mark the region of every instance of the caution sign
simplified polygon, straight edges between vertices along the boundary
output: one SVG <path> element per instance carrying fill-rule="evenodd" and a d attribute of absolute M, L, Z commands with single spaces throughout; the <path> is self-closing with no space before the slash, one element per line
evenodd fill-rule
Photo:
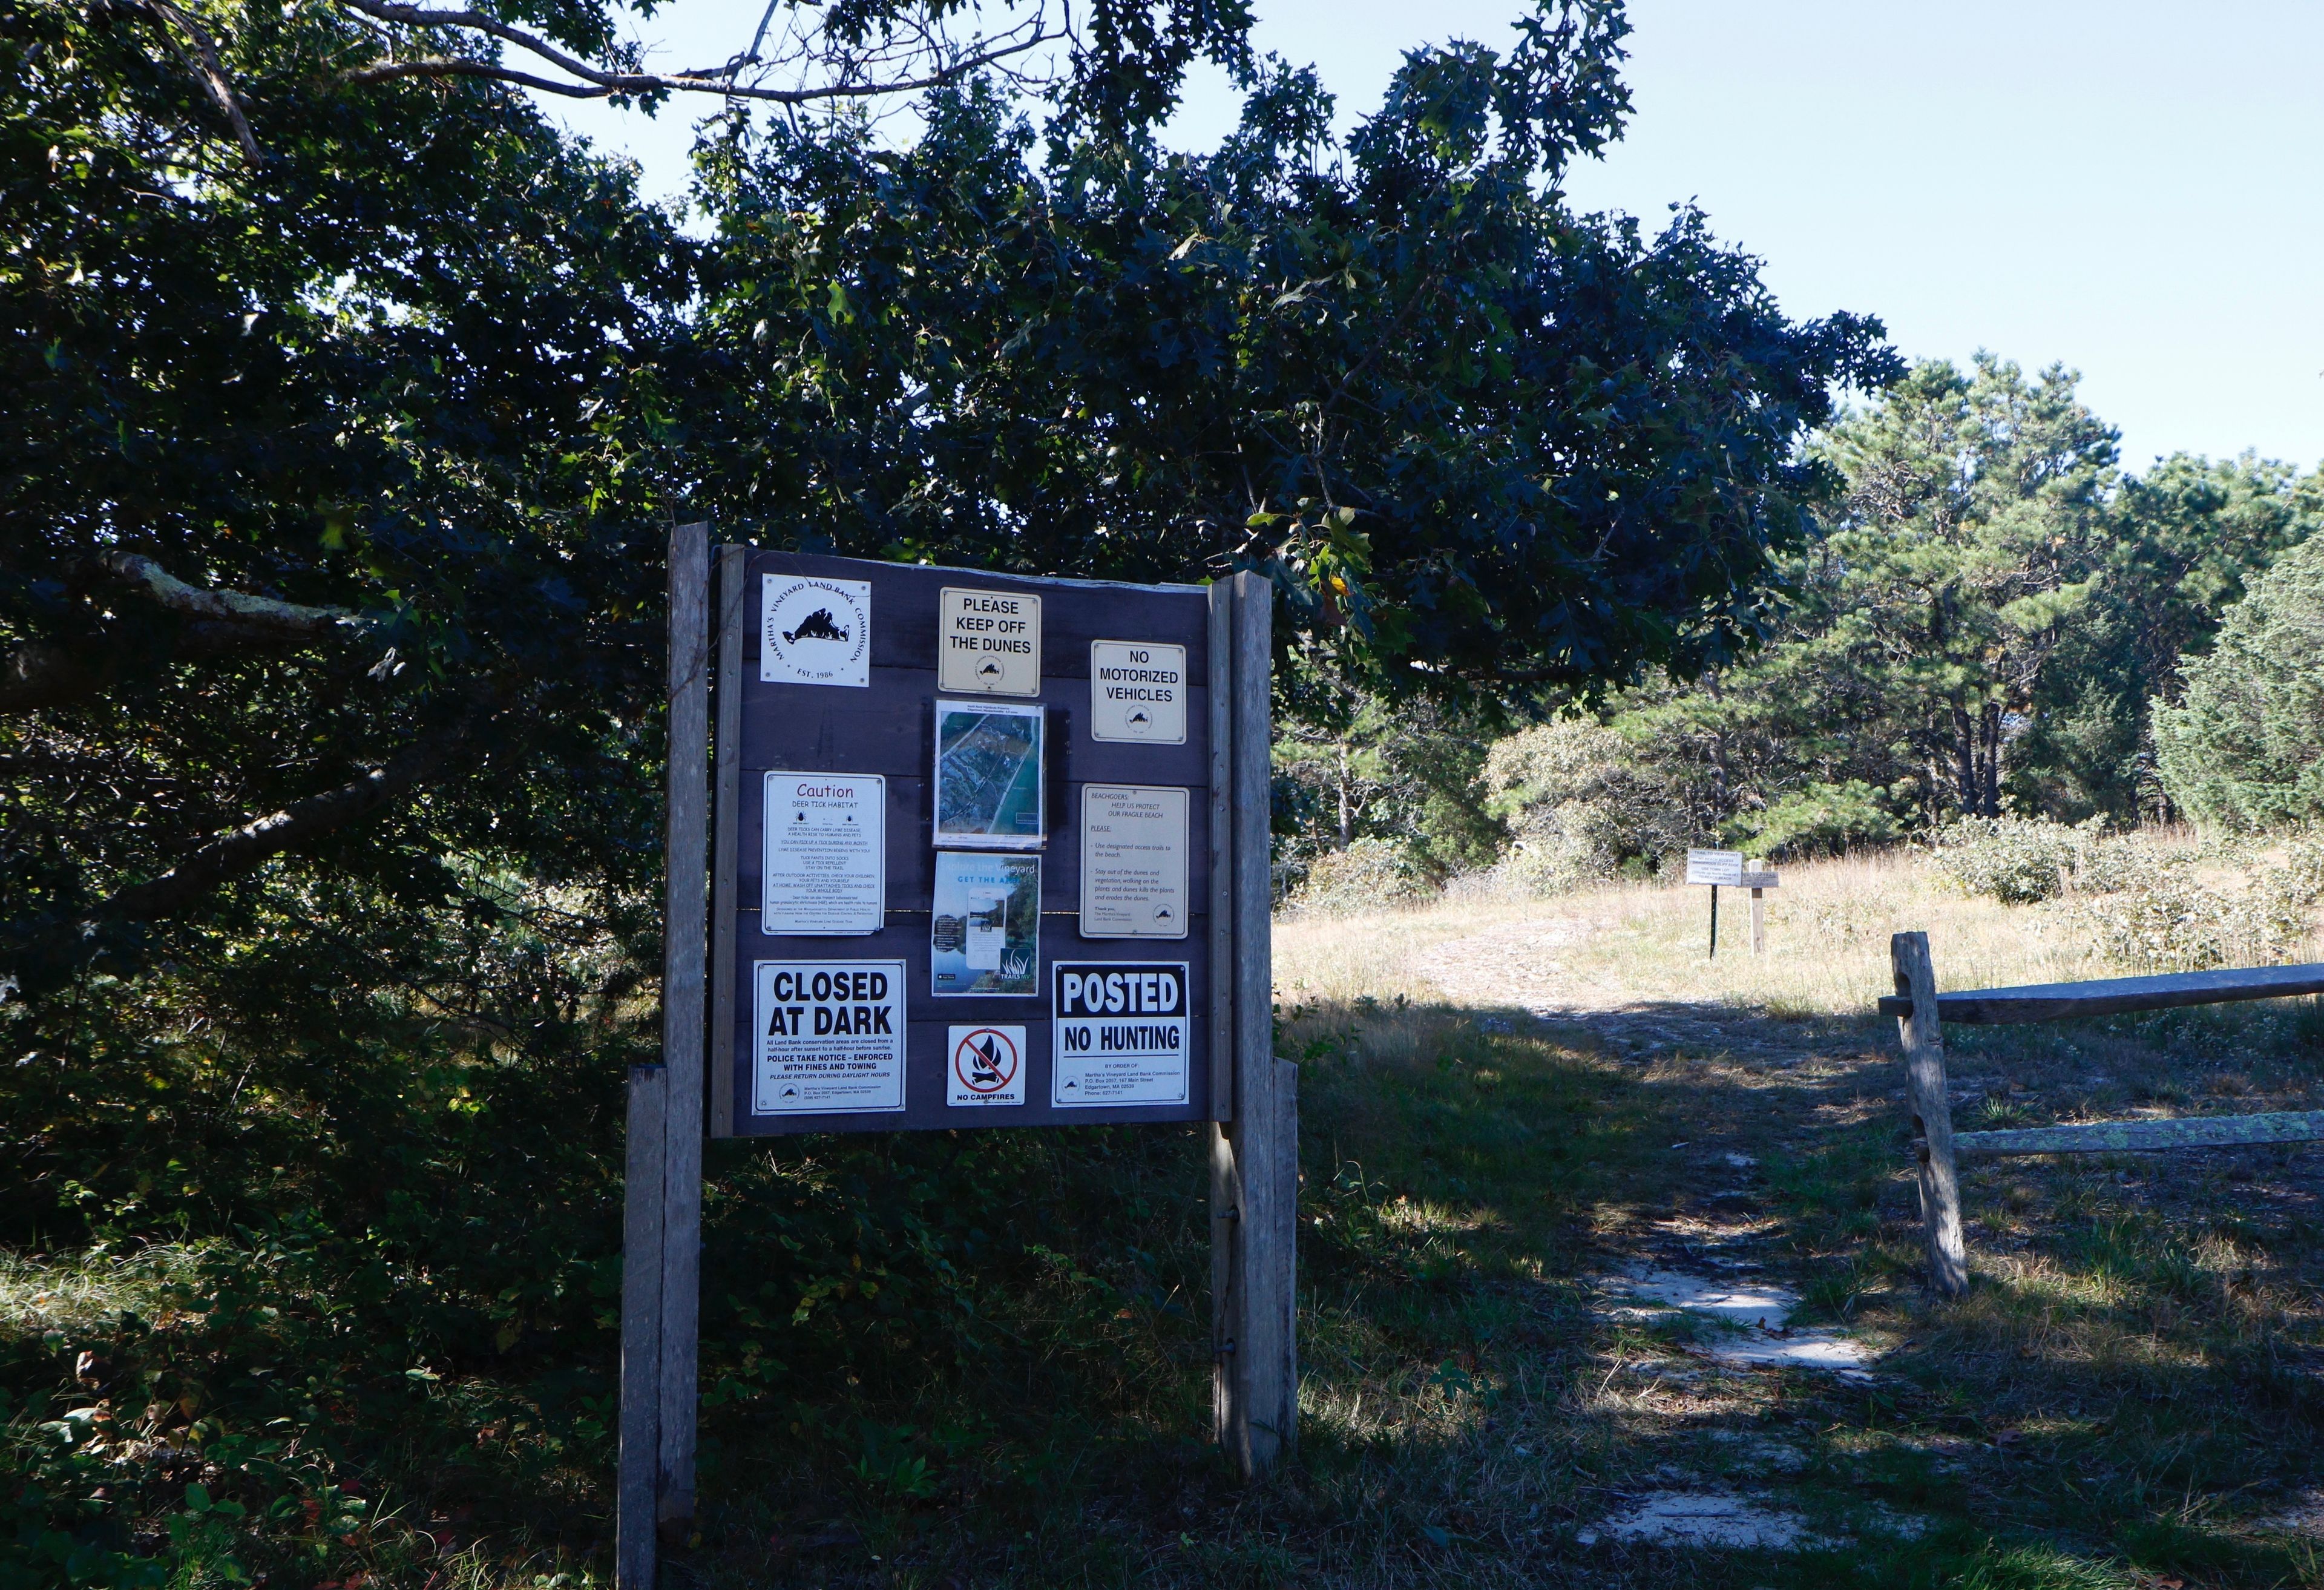
<path fill-rule="evenodd" d="M 755 964 L 753 1113 L 763 1115 L 901 1112 L 905 1106 L 904 962 L 898 960 L 760 962 Z"/>
<path fill-rule="evenodd" d="M 1091 737 L 1102 741 L 1180 744 L 1186 742 L 1186 649 L 1184 645 L 1099 640 L 1091 642 Z"/>
<path fill-rule="evenodd" d="M 1021 1025 L 954 1026 L 948 1029 L 950 1070 L 947 1103 L 952 1106 L 1021 1105 L 1025 1101 L 1026 1028 Z"/>
<path fill-rule="evenodd" d="M 1053 965 L 1054 1059 L 1051 1102 L 1054 1107 L 1181 1104 L 1187 1102 L 1190 1073 L 1187 963 L 1061 962 Z"/>
<path fill-rule="evenodd" d="M 946 587 L 940 591 L 938 640 L 938 684 L 940 690 L 1033 697 L 1040 692 L 1041 597 L 1023 593 L 978 590 Z"/>

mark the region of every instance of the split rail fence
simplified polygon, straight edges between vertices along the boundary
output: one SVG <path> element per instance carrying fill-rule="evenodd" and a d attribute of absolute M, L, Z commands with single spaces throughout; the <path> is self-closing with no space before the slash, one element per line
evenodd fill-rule
<path fill-rule="evenodd" d="M 1941 1023 L 1999 1025 L 2324 994 L 2324 964 L 2234 969 L 1938 994 L 1926 933 L 1907 931 L 1891 938 L 1895 994 L 1879 1001 L 1879 1012 L 1897 1018 L 1907 1073 L 1907 1090 L 1931 1279 L 1935 1290 L 1950 1298 L 1965 1293 L 1969 1277 L 1956 1164 L 1960 1155 L 2125 1151 L 2227 1147 L 2324 1140 L 2324 1111 L 2089 1123 L 1955 1133 L 1951 1124 Z"/>

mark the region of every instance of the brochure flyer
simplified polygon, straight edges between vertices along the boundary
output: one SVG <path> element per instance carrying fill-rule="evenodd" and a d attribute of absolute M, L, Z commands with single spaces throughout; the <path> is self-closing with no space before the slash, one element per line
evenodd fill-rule
<path fill-rule="evenodd" d="M 1038 995 L 1040 861 L 1036 855 L 936 852 L 932 917 L 932 993 L 936 995 Z"/>

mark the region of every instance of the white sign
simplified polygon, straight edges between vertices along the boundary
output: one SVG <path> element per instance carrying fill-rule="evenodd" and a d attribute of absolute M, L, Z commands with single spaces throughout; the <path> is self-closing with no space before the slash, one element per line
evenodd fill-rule
<path fill-rule="evenodd" d="M 1739 885 L 1743 883 L 1743 856 L 1739 851 L 1691 849 L 1687 853 L 1686 882 L 1690 884 Z"/>
<path fill-rule="evenodd" d="M 1056 1108 L 1187 1103 L 1190 1075 L 1187 963 L 1062 962 L 1053 965 L 1054 1059 L 1051 1103 Z"/>
<path fill-rule="evenodd" d="M 941 589 L 938 633 L 938 688 L 945 691 L 1026 696 L 1038 695 L 1040 688 L 1041 597 L 1029 594 L 946 587 Z"/>
<path fill-rule="evenodd" d="M 951 1106 L 1021 1105 L 1025 1101 L 1026 1028 L 1021 1025 L 954 1026 L 948 1028 L 949 1074 L 947 1104 Z"/>
<path fill-rule="evenodd" d="M 868 664 L 871 633 L 869 582 L 768 574 L 763 579 L 761 681 L 866 688 L 869 683 Z"/>
<path fill-rule="evenodd" d="M 1183 938 L 1186 936 L 1189 837 L 1189 791 L 1183 788 L 1092 785 L 1084 786 L 1082 818 L 1080 930 L 1084 938 Z"/>
<path fill-rule="evenodd" d="M 884 924 L 884 836 L 885 778 L 770 772 L 765 774 L 762 932 L 770 935 L 841 935 L 877 933 Z"/>
<path fill-rule="evenodd" d="M 1186 740 L 1186 648 L 1181 645 L 1104 640 L 1091 642 L 1091 734 L 1094 740 L 1180 744 Z"/>
<path fill-rule="evenodd" d="M 754 1057 L 752 1112 L 761 1115 L 901 1112 L 905 1106 L 904 962 L 898 960 L 759 962 L 754 965 Z"/>

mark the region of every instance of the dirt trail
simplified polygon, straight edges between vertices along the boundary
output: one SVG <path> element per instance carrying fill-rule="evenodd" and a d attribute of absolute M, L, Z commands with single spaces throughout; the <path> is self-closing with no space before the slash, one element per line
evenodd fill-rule
<path fill-rule="evenodd" d="M 1817 1539 L 1788 1503 L 1789 1467 L 1764 1450 L 1755 1416 L 1781 1373 L 1805 1371 L 1833 1384 L 1870 1382 L 1877 1376 L 1881 1347 L 1852 1330 L 1793 1323 L 1799 1295 L 1770 1278 L 1769 1220 L 1757 1155 L 1817 1130 L 1820 1106 L 1855 1088 L 1862 1062 L 1837 1058 L 1829 1024 L 1775 1021 L 1748 1008 L 1708 1002 L 1645 1001 L 1575 968 L 1576 951 L 1606 924 L 1579 916 L 1525 920 L 1432 946 L 1417 957 L 1418 968 L 1453 1003 L 1483 1012 L 1524 1011 L 1545 1027 L 1585 1033 L 1610 1055 L 1667 1076 L 1673 1067 L 1753 1075 L 1761 1108 L 1751 1120 L 1692 1121 L 1672 1144 L 1674 1183 L 1664 1216 L 1613 1243 L 1594 1284 L 1601 1320 L 1685 1320 L 1694 1338 L 1686 1350 L 1645 1354 L 1619 1366 L 1639 1412 L 1685 1414 L 1703 1432 L 1748 1447 L 1759 1483 L 1737 1487 L 1681 1466 L 1665 1472 L 1663 1484 L 1633 1493 L 1579 1539 L 1786 1552 L 1836 1542 Z M 1923 1521 L 1911 1516 L 1875 1521 L 1881 1529 L 1914 1533 Z M 1828 1063 L 1794 1069 L 1812 1055 Z M 1511 1018 L 1484 1014 L 1489 1027 Z"/>
<path fill-rule="evenodd" d="M 1627 990 L 1607 986 L 1575 968 L 1573 952 L 1606 924 L 1583 917 L 1527 919 L 1429 947 L 1416 957 L 1418 969 L 1454 1003 L 1483 1010 L 1518 1008 L 1554 1026 L 1583 1029 L 1617 1049 L 1638 1056 L 1681 1049 L 1746 1054 L 1783 1062 L 1830 1049 L 1829 1032 L 1792 1022 L 1773 1022 L 1747 1010 L 1708 1003 L 1641 1000 Z"/>

